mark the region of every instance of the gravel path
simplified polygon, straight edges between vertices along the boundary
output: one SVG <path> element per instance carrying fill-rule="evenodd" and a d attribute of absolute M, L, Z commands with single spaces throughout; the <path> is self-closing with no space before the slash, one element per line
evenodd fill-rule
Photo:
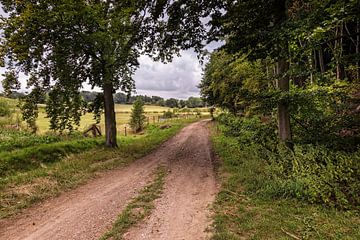
<path fill-rule="evenodd" d="M 162 197 L 156 201 L 153 213 L 148 219 L 131 229 L 123 238 L 128 239 L 164 239 L 175 240 L 179 239 L 194 240 L 206 239 L 208 235 L 205 231 L 210 224 L 208 206 L 213 202 L 217 190 L 211 154 L 211 147 L 206 120 L 189 125 L 177 135 L 162 145 L 152 153 L 138 160 L 129 166 L 119 170 L 108 171 L 85 185 L 67 193 L 26 210 L 21 215 L 8 219 L 0 220 L 0 239 L 8 240 L 17 239 L 32 239 L 36 240 L 49 239 L 65 239 L 69 240 L 92 239 L 97 239 L 105 233 L 111 226 L 120 212 L 124 209 L 133 196 L 152 179 L 152 172 L 161 164 L 169 167 L 169 173 L 166 179 L 165 187 Z"/>

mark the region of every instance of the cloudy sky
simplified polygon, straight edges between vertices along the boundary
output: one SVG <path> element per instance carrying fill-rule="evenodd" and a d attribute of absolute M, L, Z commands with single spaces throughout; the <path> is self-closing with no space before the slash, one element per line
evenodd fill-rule
<path fill-rule="evenodd" d="M 155 62 L 147 56 L 141 56 L 139 60 L 140 66 L 134 75 L 134 79 L 136 83 L 136 90 L 137 94 L 148 95 L 152 96 L 153 95 L 169 98 L 173 97 L 181 99 L 185 99 L 191 96 L 199 96 L 199 90 L 197 87 L 201 80 L 202 74 L 202 67 L 193 51 L 182 52 L 182 57 L 176 57 L 171 63 L 165 64 L 159 62 Z M 26 91 L 26 81 L 27 77 L 21 73 L 20 80 L 22 83 L 22 87 L 21 91 Z M 92 90 L 89 86 L 84 85 L 84 90 Z M 0 68 L 0 75 L 4 73 L 5 69 Z M 0 93 L 3 89 L 0 83 Z M 0 82 L 4 77 L 0 76 Z"/>
<path fill-rule="evenodd" d="M 190 51 L 183 51 L 180 57 L 175 57 L 171 63 L 165 64 L 159 62 L 155 62 L 147 56 L 141 56 L 139 60 L 140 66 L 134 75 L 134 79 L 136 83 L 136 90 L 137 94 L 148 95 L 155 95 L 167 98 L 175 97 L 176 98 L 185 99 L 191 96 L 199 96 L 199 90 L 197 87 L 201 80 L 203 66 L 201 66 L 194 51 L 188 50 Z M 22 91 L 26 91 L 26 81 L 27 77 L 21 74 L 20 79 L 22 83 Z M 0 82 L 3 78 L 2 75 L 6 69 L 0 68 Z M 210 50 L 218 46 L 215 44 L 209 47 Z M 90 90 L 90 86 L 84 86 L 84 90 Z M 0 4 L 0 14 L 3 14 L 3 12 Z M 0 83 L 0 85 L 0 93 L 3 89 Z"/>

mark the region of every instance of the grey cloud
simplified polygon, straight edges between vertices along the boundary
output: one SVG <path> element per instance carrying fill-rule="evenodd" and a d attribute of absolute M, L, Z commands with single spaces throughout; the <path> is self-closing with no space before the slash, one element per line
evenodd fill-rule
<path fill-rule="evenodd" d="M 199 92 L 197 85 L 200 83 L 202 70 L 199 62 L 195 54 L 191 51 L 187 51 L 182 53 L 181 57 L 174 58 L 173 62 L 166 64 L 152 61 L 149 57 L 143 56 L 140 59 L 140 67 L 134 76 L 138 93 L 150 92 L 157 92 L 158 95 L 170 97 L 185 98 L 188 96 L 198 96 Z"/>

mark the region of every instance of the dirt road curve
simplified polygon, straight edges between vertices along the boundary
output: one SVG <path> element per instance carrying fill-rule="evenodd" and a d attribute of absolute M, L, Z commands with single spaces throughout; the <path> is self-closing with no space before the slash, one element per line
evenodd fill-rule
<path fill-rule="evenodd" d="M 100 177 L 77 189 L 29 209 L 19 216 L 8 220 L 0 220 L 0 239 L 32 239 L 40 240 L 44 239 L 63 240 L 97 239 L 109 229 L 118 215 L 125 207 L 132 197 L 151 180 L 154 169 L 161 164 L 169 167 L 169 173 L 166 179 L 164 192 L 161 198 L 156 201 L 156 207 L 150 217 L 126 233 L 124 238 L 130 240 L 143 239 L 196 240 L 207 239 L 208 235 L 205 231 L 210 224 L 208 216 L 208 206 L 214 199 L 216 192 L 216 186 L 211 155 L 211 150 L 208 132 L 206 125 L 208 121 L 202 121 L 190 125 L 182 130 L 178 135 L 165 143 L 157 150 L 123 169 L 106 172 Z"/>

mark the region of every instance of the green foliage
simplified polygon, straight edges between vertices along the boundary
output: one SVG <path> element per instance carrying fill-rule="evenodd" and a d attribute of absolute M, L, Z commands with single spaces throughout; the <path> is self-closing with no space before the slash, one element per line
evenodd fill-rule
<path fill-rule="evenodd" d="M 80 118 L 83 111 L 82 106 L 83 108 L 82 100 L 79 92 L 76 88 L 71 90 L 67 89 L 67 86 L 58 85 L 52 89 L 49 93 L 48 99 L 46 103 L 46 108 L 47 116 L 50 120 L 50 129 L 53 130 L 58 131 L 61 133 L 65 130 L 69 130 L 70 132 L 74 130 L 73 126 L 80 126 Z"/>
<path fill-rule="evenodd" d="M 173 111 L 169 110 L 165 112 L 164 112 L 162 117 L 165 118 L 169 119 L 174 117 L 175 115 Z"/>
<path fill-rule="evenodd" d="M 155 60 L 170 61 L 173 55 L 179 53 L 180 49 L 194 47 L 198 49 L 203 45 L 201 39 L 184 39 L 186 35 L 196 37 L 202 30 L 200 21 L 196 19 L 182 21 L 177 14 L 190 11 L 196 13 L 196 8 L 166 1 L 97 1 L 93 0 L 89 1 L 81 0 L 51 1 L 47 0 L 40 3 L 31 1 L 13 1 L 1 0 L 2 7 L 9 17 L 1 19 L 1 33 L 2 37 L 0 53 L 1 65 L 5 57 L 8 71 L 5 84 L 6 89 L 16 88 L 18 84 L 17 73 L 22 71 L 29 75 L 28 86 L 38 88 L 49 93 L 49 98 L 47 112 L 51 121 L 51 129 L 62 131 L 66 129 L 73 130 L 73 125 L 77 125 L 80 117 L 79 91 L 84 83 L 88 83 L 93 87 L 100 87 L 104 92 L 104 98 L 107 134 L 107 144 L 116 145 L 116 127 L 114 123 L 114 106 L 112 95 L 117 89 L 129 94 L 135 88 L 132 76 L 139 64 L 138 57 L 144 53 L 151 55 Z M 187 24 L 186 29 L 180 26 Z M 169 17 L 164 18 L 166 12 Z"/>
<path fill-rule="evenodd" d="M 262 163 L 261 173 L 262 179 L 258 175 L 255 182 L 249 175 L 247 178 L 252 180 L 246 183 L 249 192 L 255 192 L 265 197 L 276 198 L 291 197 L 300 199 L 315 203 L 319 203 L 339 208 L 349 208 L 359 206 L 360 193 L 359 189 L 360 175 L 360 154 L 359 149 L 351 153 L 321 146 L 301 144 L 296 144 L 293 152 L 276 141 L 276 135 L 271 123 L 262 123 L 258 118 L 246 119 L 223 114 L 219 116 L 220 130 L 227 136 L 233 139 L 231 143 L 242 152 L 243 156 L 249 155 L 255 161 Z M 232 166 L 236 167 L 239 160 L 234 157 Z"/>
<path fill-rule="evenodd" d="M 22 112 L 22 116 L 23 120 L 25 120 L 28 126 L 32 131 L 34 133 L 36 133 L 37 129 L 36 122 L 39 113 L 38 106 L 44 94 L 40 88 L 34 88 L 31 93 L 26 96 L 25 98 L 20 101 L 20 108 Z"/>
<path fill-rule="evenodd" d="M 17 73 L 12 69 L 11 70 L 2 75 L 4 77 L 2 81 L 2 85 L 6 96 L 10 96 L 11 95 L 13 90 L 17 90 L 20 89 L 20 82 L 19 82 Z"/>
<path fill-rule="evenodd" d="M 228 54 L 224 51 L 217 51 L 211 55 L 210 61 L 206 66 L 204 75 L 199 87 L 200 87 L 202 96 L 208 104 L 217 106 L 228 109 L 232 112 L 238 112 L 248 110 L 251 99 L 252 96 L 258 94 L 266 88 L 267 84 L 265 80 L 265 76 L 261 68 L 260 62 L 251 62 L 247 60 L 245 56 L 240 54 L 234 55 Z"/>
<path fill-rule="evenodd" d="M 32 147 L 28 147 L 14 151 L 8 152 L 4 152 L 0 153 L 0 172 L 1 176 L 5 176 L 18 172 L 29 171 L 29 170 L 41 167 L 41 164 L 52 163 L 60 160 L 67 155 L 74 153 L 79 153 L 86 150 L 96 147 L 103 143 L 103 140 L 95 139 L 86 139 L 82 140 L 77 140 L 61 142 L 49 143 L 41 144 L 37 146 Z"/>
<path fill-rule="evenodd" d="M 23 148 L 32 147 L 44 144 L 57 143 L 55 142 L 65 141 L 78 140 L 85 139 L 81 132 L 74 132 L 70 134 L 63 135 L 55 134 L 51 132 L 47 132 L 46 134 L 38 135 L 32 133 L 28 131 L 11 129 L 0 129 L 0 152 L 10 152 L 15 150 L 19 150 Z"/>
<path fill-rule="evenodd" d="M 177 99 L 173 98 L 169 98 L 171 99 L 167 99 L 165 102 L 165 106 L 168 107 L 173 108 L 177 108 L 179 103 Z"/>
<path fill-rule="evenodd" d="M 358 105 L 359 100 L 352 92 L 359 87 L 352 84 L 338 82 L 330 85 L 313 85 L 306 89 L 293 88 L 287 97 L 289 102 L 293 102 L 290 111 L 293 128 L 294 140 L 295 143 L 310 143 L 318 145 L 323 145 L 333 149 L 340 149 L 348 151 L 356 150 L 359 144 L 359 134 L 358 129 L 360 129 L 359 120 L 359 115 L 353 108 Z"/>
<path fill-rule="evenodd" d="M 101 93 L 97 93 L 93 100 L 93 101 L 88 104 L 87 105 L 88 112 L 92 112 L 94 115 L 94 119 L 96 122 L 96 124 L 99 124 L 101 120 L 101 116 L 104 110 L 104 95 Z"/>
<path fill-rule="evenodd" d="M 138 132 L 143 130 L 144 128 L 146 117 L 144 113 L 144 104 L 141 99 L 142 98 L 139 98 L 134 102 L 133 106 L 130 121 L 129 123 L 134 132 Z"/>
<path fill-rule="evenodd" d="M 28 147 L 35 146 L 42 144 L 52 143 L 57 142 L 70 137 L 60 136 L 52 134 L 53 135 L 47 134 L 49 135 L 36 135 L 26 131 L 13 130 L 9 129 L 0 129 L 0 152 L 6 152 Z"/>
<path fill-rule="evenodd" d="M 326 172 L 325 168 L 332 169 L 324 165 L 320 165 L 314 162 L 318 155 L 324 160 L 327 155 L 330 159 L 334 158 L 333 154 L 340 154 L 342 153 L 320 148 L 314 148 L 307 146 L 295 146 L 295 154 L 281 146 L 282 154 L 272 154 L 271 165 L 262 152 L 269 152 L 258 144 L 239 144 L 239 138 L 227 136 L 214 130 L 212 137 L 214 149 L 220 159 L 220 167 L 219 172 L 221 187 L 213 205 L 214 217 L 214 240 L 241 239 L 289 239 L 289 234 L 300 239 L 356 239 L 360 238 L 359 217 L 358 210 L 344 211 L 327 207 L 335 205 L 333 201 L 326 206 L 315 204 L 309 204 L 305 199 L 311 201 L 305 190 L 304 186 L 316 188 L 317 192 L 326 196 L 325 192 L 332 193 L 341 189 L 346 191 L 345 184 L 341 188 L 333 183 L 344 184 L 346 177 L 336 179 L 340 174 L 333 175 L 335 171 Z M 283 173 L 282 163 L 277 163 L 284 158 L 293 159 L 302 163 L 300 168 L 311 168 L 310 172 L 304 169 L 303 173 Z M 352 162 L 353 166 L 359 165 L 351 160 L 351 155 L 356 158 L 360 155 L 346 154 L 343 160 Z M 358 183 L 348 181 L 354 188 L 358 187 Z M 337 169 L 343 169 L 348 168 L 348 164 L 344 167 L 338 164 Z M 335 189 L 331 189 L 329 184 L 334 184 Z M 324 184 L 326 190 L 320 191 Z M 343 155 L 335 157 L 341 159 Z M 318 200 L 320 195 L 316 194 Z M 357 177 L 354 172 L 353 177 Z M 317 184 L 322 187 L 317 188 Z M 219 126 L 221 130 L 223 126 Z"/>
<path fill-rule="evenodd" d="M 268 117 L 264 118 L 267 122 L 262 122 L 260 117 L 244 118 L 246 117 L 238 117 L 231 114 L 223 114 L 218 115 L 217 119 L 221 125 L 221 129 L 225 135 L 234 137 L 238 138 L 239 144 L 251 144 L 249 143 L 257 144 L 271 151 L 275 148 L 274 147 L 278 141 L 277 137 L 276 128 L 276 122 L 272 119 Z"/>
<path fill-rule="evenodd" d="M 1 98 L 0 101 L 0 117 L 10 117 L 11 115 L 11 110 L 9 105 L 5 100 Z"/>

